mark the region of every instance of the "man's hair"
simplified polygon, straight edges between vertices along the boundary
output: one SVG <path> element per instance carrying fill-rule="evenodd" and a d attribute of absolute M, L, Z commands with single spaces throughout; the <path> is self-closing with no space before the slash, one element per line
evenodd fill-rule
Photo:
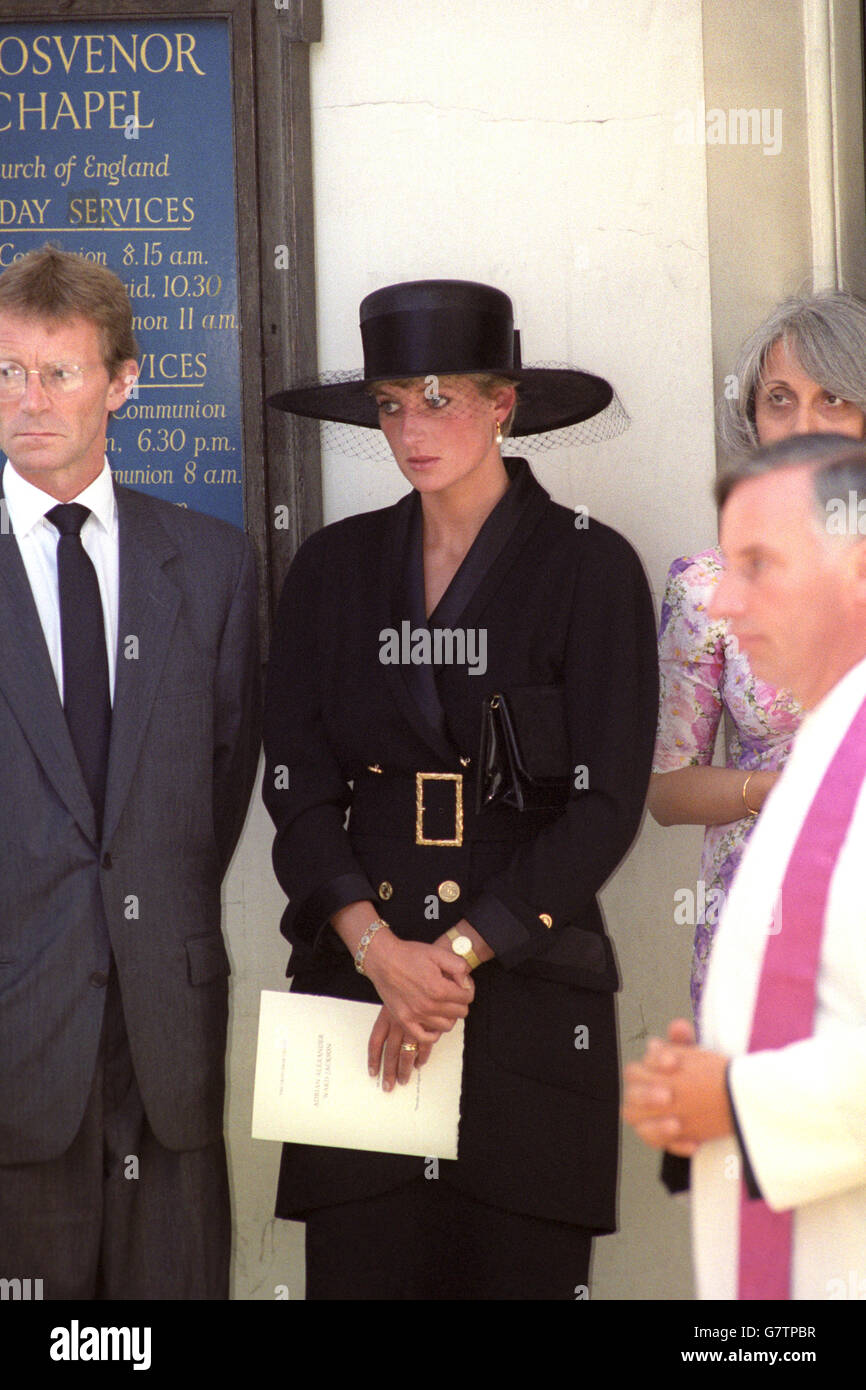
<path fill-rule="evenodd" d="M 720 509 L 724 506 L 734 489 L 742 482 L 791 467 L 811 467 L 812 481 L 816 516 L 820 530 L 826 535 L 829 504 L 841 501 L 847 507 L 853 495 L 856 500 L 855 512 L 859 515 L 861 499 L 866 513 L 866 443 L 842 435 L 823 433 L 808 435 L 796 435 L 755 451 L 749 456 L 727 467 L 719 476 L 715 485 L 715 498 Z M 863 539 L 862 534 L 856 529 L 847 537 L 852 540 Z"/>
<path fill-rule="evenodd" d="M 739 458 L 759 445 L 755 421 L 755 397 L 764 375 L 769 354 L 778 342 L 784 342 L 795 354 L 805 373 L 821 387 L 854 404 L 866 413 L 866 302 L 844 291 L 833 290 L 789 299 L 779 303 L 743 344 L 734 371 L 736 393 L 732 399 L 726 394 L 719 406 L 717 431 L 728 457 Z"/>
<path fill-rule="evenodd" d="M 23 316 L 46 319 L 58 324 L 78 316 L 92 322 L 100 332 L 103 361 L 112 379 L 116 376 L 122 363 L 138 357 L 138 348 L 132 329 L 132 308 L 125 288 L 117 276 L 107 268 L 48 244 L 27 254 L 0 273 L 0 310 Z"/>

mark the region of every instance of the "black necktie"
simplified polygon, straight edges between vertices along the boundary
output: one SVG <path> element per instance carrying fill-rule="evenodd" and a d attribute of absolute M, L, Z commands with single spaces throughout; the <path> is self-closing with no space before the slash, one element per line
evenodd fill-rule
<path fill-rule="evenodd" d="M 102 824 L 111 722 L 110 689 L 103 612 L 96 571 L 81 542 L 80 530 L 91 512 L 78 502 L 55 506 L 46 515 L 60 533 L 57 550 L 58 581 L 60 602 L 64 708 L 73 744 L 96 814 L 98 829 Z"/>

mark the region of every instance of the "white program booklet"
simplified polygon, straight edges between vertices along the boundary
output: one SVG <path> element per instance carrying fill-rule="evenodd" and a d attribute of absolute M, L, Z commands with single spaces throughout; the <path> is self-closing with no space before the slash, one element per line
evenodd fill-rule
<path fill-rule="evenodd" d="M 368 1042 L 380 1005 L 296 993 L 262 991 L 253 1106 L 252 1137 L 329 1146 L 456 1159 L 463 1052 L 463 1020 L 438 1040 L 426 1065 L 413 1070 L 411 1081 L 383 1092 L 380 1077 L 370 1078 L 367 1067 Z"/>

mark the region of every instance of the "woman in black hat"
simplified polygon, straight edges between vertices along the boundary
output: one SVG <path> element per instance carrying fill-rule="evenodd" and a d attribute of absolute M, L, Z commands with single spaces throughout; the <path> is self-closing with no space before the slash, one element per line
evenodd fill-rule
<path fill-rule="evenodd" d="M 619 980 L 595 895 L 626 852 L 640 821 L 653 747 L 657 686 L 653 612 L 641 566 L 627 542 L 608 527 L 554 504 L 522 460 L 501 458 L 502 435 L 536 433 L 595 420 L 614 398 L 608 383 L 577 370 L 520 367 L 509 297 L 490 287 L 455 280 L 392 285 L 367 297 L 360 308 L 365 370 L 357 380 L 290 389 L 272 402 L 295 413 L 382 429 L 411 490 L 397 505 L 327 526 L 301 546 L 288 576 L 274 627 L 265 721 L 265 799 L 277 828 L 273 864 L 289 899 L 281 929 L 292 944 L 293 990 L 381 1003 L 368 1060 L 386 1086 L 405 1083 L 459 1017 L 466 1021 L 458 1160 L 453 1162 L 289 1144 L 283 1148 L 277 1215 L 306 1220 L 308 1298 L 566 1298 L 586 1296 L 591 1236 L 614 1227 L 618 1123 L 618 1066 L 613 997 Z"/>

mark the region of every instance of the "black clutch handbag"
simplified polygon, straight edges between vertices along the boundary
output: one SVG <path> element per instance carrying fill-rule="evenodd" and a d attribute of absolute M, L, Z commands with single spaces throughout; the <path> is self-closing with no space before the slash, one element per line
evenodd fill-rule
<path fill-rule="evenodd" d="M 495 804 L 510 806 L 521 811 L 553 808 L 564 805 L 571 787 L 570 755 L 565 714 L 565 691 L 563 686 L 525 686 L 493 694 L 483 703 L 476 804 L 476 812 Z"/>

